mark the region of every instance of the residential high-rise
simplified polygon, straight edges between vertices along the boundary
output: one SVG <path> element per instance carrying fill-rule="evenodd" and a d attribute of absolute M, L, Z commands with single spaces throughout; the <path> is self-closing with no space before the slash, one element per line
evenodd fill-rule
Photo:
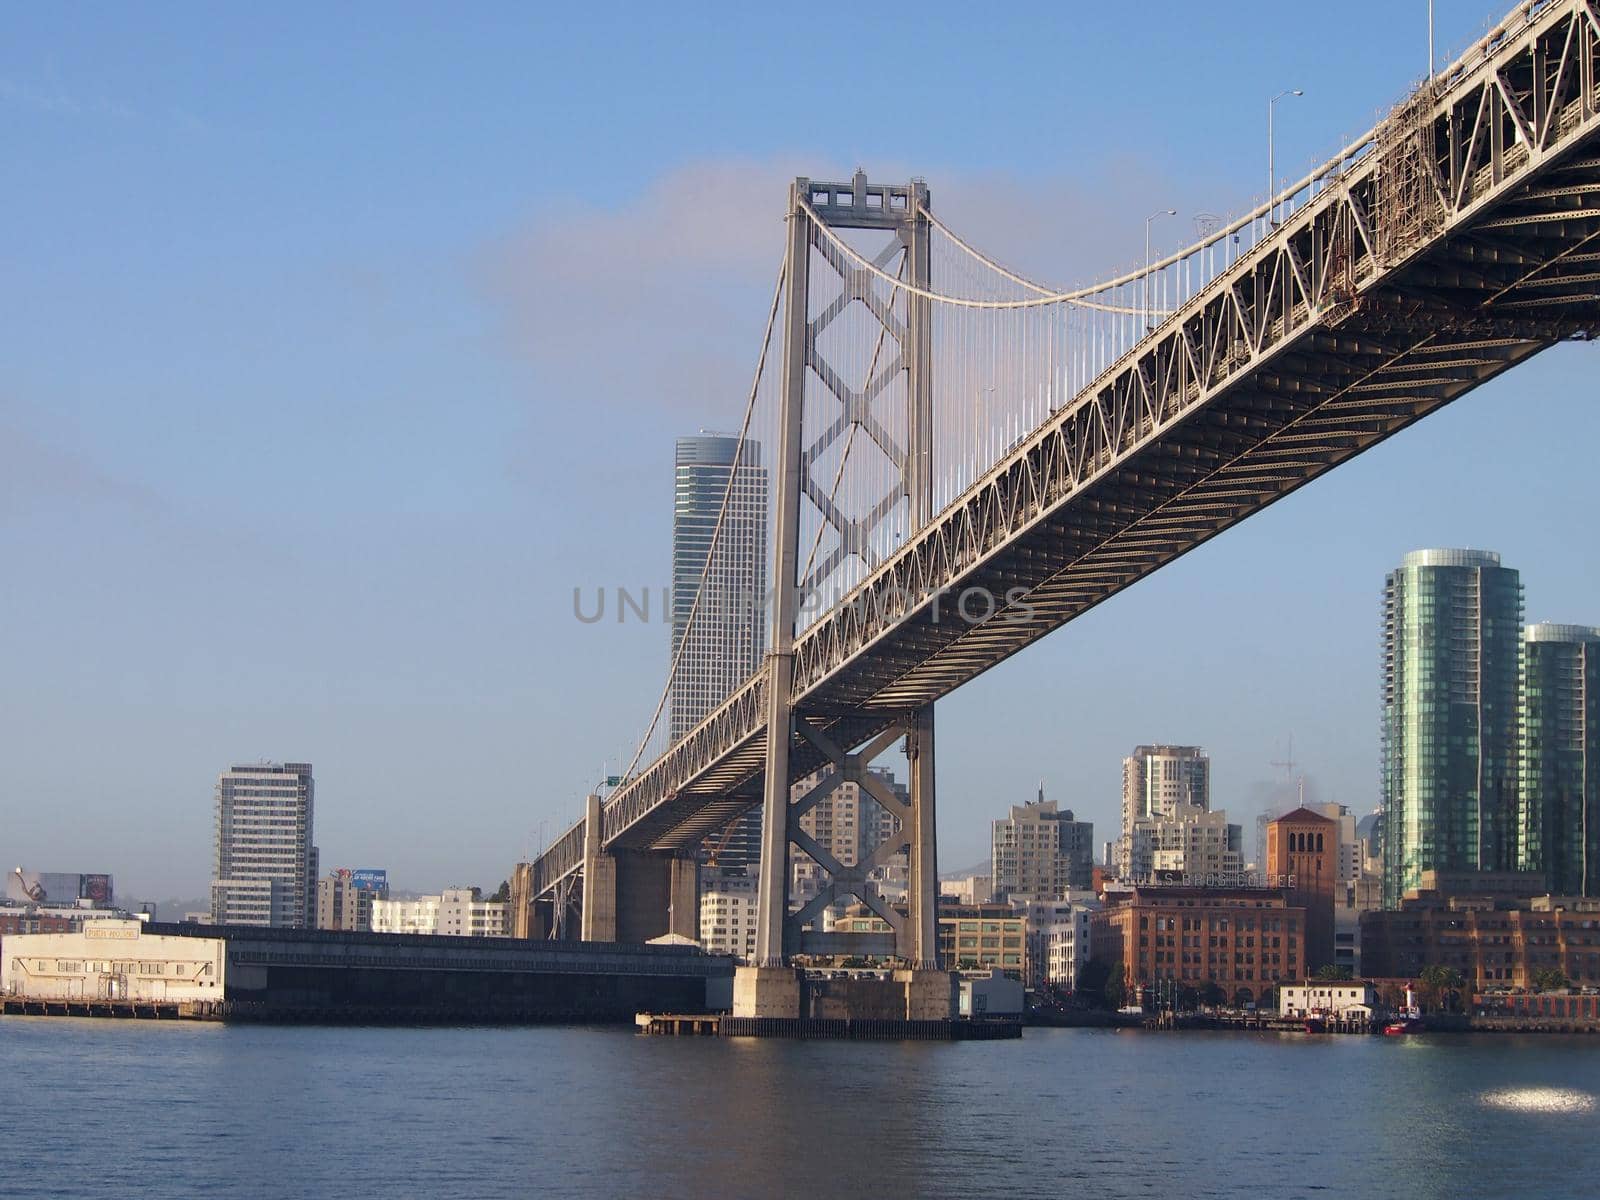
<path fill-rule="evenodd" d="M 699 920 L 701 945 L 707 954 L 732 956 L 742 962 L 753 962 L 755 958 L 757 911 L 757 880 L 754 875 L 739 871 L 728 871 L 708 866 L 701 870 Z"/>
<path fill-rule="evenodd" d="M 1523 643 L 1519 825 L 1519 865 L 1521 870 L 1544 872 L 1553 895 L 1600 897 L 1600 628 L 1543 623 L 1526 626 Z"/>
<path fill-rule="evenodd" d="M 373 900 L 388 899 L 386 872 L 371 870 L 355 871 L 349 868 L 339 868 L 316 882 L 316 928 L 325 930 L 370 931 Z"/>
<path fill-rule="evenodd" d="M 1042 785 L 1036 801 L 1010 808 L 1009 815 L 992 823 L 991 879 L 994 897 L 1005 900 L 1016 898 L 1058 899 L 1072 889 L 1088 889 L 1093 865 L 1093 823 L 1077 821 L 1071 809 L 1058 811 L 1055 802 L 1044 800 Z"/>
<path fill-rule="evenodd" d="M 1519 572 L 1502 566 L 1498 554 L 1477 550 L 1437 549 L 1411 552 L 1387 578 L 1384 600 L 1382 775 L 1385 822 L 1384 905 L 1395 908 L 1404 892 L 1417 886 L 1423 870 L 1510 870 L 1517 864 L 1518 684 L 1523 602 Z"/>
<path fill-rule="evenodd" d="M 1134 882 L 1146 882 L 1156 875 L 1227 881 L 1225 887 L 1237 884 L 1244 871 L 1243 836 L 1242 826 L 1228 821 L 1226 812 L 1189 805 L 1178 808 L 1173 814 L 1139 819 L 1123 837 L 1127 847 L 1126 866 L 1122 878 Z"/>
<path fill-rule="evenodd" d="M 1028 986 L 1035 988 L 1046 984 L 1069 992 L 1076 990 L 1079 972 L 1089 959 L 1091 915 L 1102 907 L 1101 900 L 1091 891 L 1074 889 L 1057 898 L 1019 901 L 1012 904 L 1026 919 L 1027 942 Z"/>
<path fill-rule="evenodd" d="M 1210 809 L 1210 760 L 1197 746 L 1141 745 L 1123 763 L 1122 822 L 1114 866 L 1125 879 L 1133 874 L 1133 833 L 1136 822 L 1153 818 L 1174 817 L 1183 808 Z"/>
<path fill-rule="evenodd" d="M 1210 806 L 1210 763 L 1202 748 L 1197 746 L 1141 745 L 1123 763 L 1123 808 L 1124 826 L 1139 818 L 1174 815 L 1180 807 L 1191 806 L 1208 810 Z"/>
<path fill-rule="evenodd" d="M 671 654 L 678 667 L 673 673 L 669 697 L 669 729 L 674 742 L 693 728 L 759 667 L 765 649 L 765 614 L 768 472 L 761 462 L 761 445 L 726 435 L 705 434 L 678 439 L 676 443 L 671 602 Z M 759 858 L 760 808 L 756 808 L 712 840 L 722 867 L 752 866 Z M 721 535 L 715 532 L 727 499 Z"/>
<path fill-rule="evenodd" d="M 798 822 L 804 832 L 844 867 L 853 867 L 865 860 L 898 829 L 898 818 L 873 799 L 860 783 L 843 779 L 802 814 Z M 818 864 L 805 852 L 796 850 L 791 859 L 791 901 L 801 904 L 815 896 L 827 877 Z M 869 768 L 869 772 L 889 793 L 908 806 L 909 790 L 885 768 Z M 829 776 L 830 768 L 799 780 L 791 789 L 792 798 L 798 801 Z M 886 878 L 895 866 L 908 865 L 906 852 L 901 851 L 874 872 Z"/>
<path fill-rule="evenodd" d="M 316 923 L 317 848 L 312 844 L 314 795 L 312 767 L 309 763 L 263 763 L 237 765 L 220 774 L 215 790 L 215 848 L 210 917 L 214 924 L 307 928 Z"/>

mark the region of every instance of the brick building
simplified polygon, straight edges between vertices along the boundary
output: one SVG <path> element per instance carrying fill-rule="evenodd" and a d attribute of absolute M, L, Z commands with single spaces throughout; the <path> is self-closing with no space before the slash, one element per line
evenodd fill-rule
<path fill-rule="evenodd" d="M 1322 966 L 1335 964 L 1335 899 L 1340 877 L 1340 830 L 1337 822 L 1302 806 L 1268 823 L 1266 831 L 1266 872 L 1270 881 L 1287 886 L 1290 904 L 1306 909 L 1304 973 L 1309 975 Z"/>
<path fill-rule="evenodd" d="M 1535 894 L 1541 876 L 1527 873 L 1422 873 L 1422 886 L 1404 893 L 1399 909 L 1362 914 L 1362 956 L 1367 975 L 1414 979 L 1428 965 L 1458 969 L 1472 990 L 1532 988 L 1536 974 L 1549 967 L 1560 971 L 1577 986 L 1600 986 L 1600 900 Z"/>
<path fill-rule="evenodd" d="M 1304 974 L 1305 908 L 1291 904 L 1287 890 L 1271 888 L 1207 888 L 1176 886 L 1137 886 L 1124 893 L 1108 893 L 1106 907 L 1091 918 L 1091 956 L 1110 965 L 1114 979 L 1119 973 L 1128 992 L 1166 980 L 1201 991 L 1210 982 L 1220 988 L 1229 1002 L 1244 1003 L 1266 998 L 1280 982 L 1300 980 Z"/>

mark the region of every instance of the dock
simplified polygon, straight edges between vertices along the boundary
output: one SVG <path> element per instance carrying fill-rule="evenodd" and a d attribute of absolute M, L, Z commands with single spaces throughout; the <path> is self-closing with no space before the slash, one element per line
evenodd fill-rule
<path fill-rule="evenodd" d="M 0 1016 L 38 1016 L 154 1020 L 221 1020 L 225 1005 L 221 1002 L 87 999 L 44 999 L 7 996 L 0 998 Z"/>
<path fill-rule="evenodd" d="M 1311 1030 L 1307 1018 L 1283 1017 L 1271 1012 L 1257 1013 L 1178 1014 L 1163 1012 L 1143 1018 L 1142 1028 L 1153 1030 L 1225 1030 L 1263 1032 L 1332 1034 L 1373 1034 L 1381 1031 L 1381 1026 L 1369 1019 L 1328 1017 L 1315 1019 L 1320 1028 Z"/>
<path fill-rule="evenodd" d="M 785 1038 L 810 1040 L 921 1041 L 978 1041 L 1015 1039 L 1022 1037 L 1021 1019 L 998 1018 L 990 1019 L 907 1020 L 888 1018 L 777 1018 L 735 1017 L 724 1014 L 640 1014 L 635 1019 L 641 1033 L 653 1036 L 711 1036 L 753 1038 Z"/>

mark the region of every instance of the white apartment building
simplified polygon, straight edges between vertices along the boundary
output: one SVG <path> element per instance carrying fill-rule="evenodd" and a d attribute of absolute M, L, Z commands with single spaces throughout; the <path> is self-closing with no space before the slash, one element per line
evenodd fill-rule
<path fill-rule="evenodd" d="M 505 901 L 483 900 L 480 889 L 475 888 L 446 888 L 441 894 L 435 933 L 440 935 L 482 937 L 504 937 L 509 935 L 509 905 Z"/>
<path fill-rule="evenodd" d="M 1124 879 L 1145 879 L 1158 872 L 1176 872 L 1192 876 L 1238 876 L 1244 869 L 1242 826 L 1228 822 L 1225 811 L 1210 811 L 1194 806 L 1184 806 L 1172 814 L 1135 821 L 1127 838 L 1127 866 Z"/>
<path fill-rule="evenodd" d="M 1046 983 L 1069 992 L 1076 989 L 1079 972 L 1090 957 L 1090 931 L 1092 914 L 1103 906 L 1100 901 L 1089 889 L 1073 889 L 1059 900 L 1022 902 L 1012 906 L 1025 916 L 1027 927 L 1029 985 L 1034 988 Z"/>
<path fill-rule="evenodd" d="M 437 932 L 441 897 L 436 895 L 410 899 L 376 899 L 371 904 L 371 932 L 378 933 L 433 934 Z"/>
<path fill-rule="evenodd" d="M 991 881 L 995 897 L 1055 899 L 1072 889 L 1084 889 L 1091 885 L 1093 862 L 1093 825 L 1089 822 L 1076 820 L 1071 809 L 1058 811 L 1056 803 L 1044 799 L 1042 785 L 1035 802 L 1011 806 L 1007 817 L 992 822 L 991 857 Z"/>
<path fill-rule="evenodd" d="M 314 784 L 310 763 L 261 763 L 234 766 L 220 775 L 214 790 L 214 868 L 211 889 L 211 919 L 214 924 L 305 928 L 315 926 L 317 851 L 313 844 Z"/>
<path fill-rule="evenodd" d="M 483 899 L 479 888 L 446 888 L 439 896 L 424 896 L 414 900 L 374 899 L 371 908 L 372 931 L 379 933 L 404 933 L 472 937 L 509 937 L 509 903 Z"/>
<path fill-rule="evenodd" d="M 754 961 L 756 946 L 757 876 L 745 874 L 742 870 L 703 867 L 700 874 L 700 943 L 707 954 L 732 955 L 736 960 L 747 962 Z"/>
<path fill-rule="evenodd" d="M 1123 785 L 1121 830 L 1114 865 L 1123 879 L 1134 875 L 1133 850 L 1133 832 L 1138 822 L 1174 817 L 1189 807 L 1208 811 L 1211 804 L 1209 758 L 1197 746 L 1141 745 L 1123 761 Z"/>

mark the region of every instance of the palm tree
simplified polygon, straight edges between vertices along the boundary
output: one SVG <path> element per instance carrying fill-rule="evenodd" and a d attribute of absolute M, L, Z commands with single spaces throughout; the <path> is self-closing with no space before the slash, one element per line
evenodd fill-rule
<path fill-rule="evenodd" d="M 1460 971 L 1455 968 L 1431 963 L 1419 973 L 1418 984 L 1427 1007 L 1442 1007 L 1452 1009 L 1460 991 L 1467 985 Z"/>

